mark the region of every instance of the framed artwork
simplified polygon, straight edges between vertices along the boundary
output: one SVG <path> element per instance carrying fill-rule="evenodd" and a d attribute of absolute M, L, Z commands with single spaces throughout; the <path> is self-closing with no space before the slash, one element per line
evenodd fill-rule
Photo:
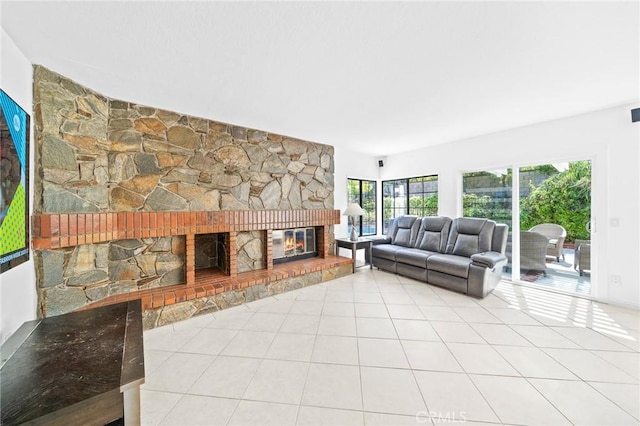
<path fill-rule="evenodd" d="M 29 256 L 29 150 L 30 126 L 30 116 L 12 99 L 0 88 L 0 131 L 1 135 L 0 144 L 0 269 L 2 273 L 28 260 Z"/>

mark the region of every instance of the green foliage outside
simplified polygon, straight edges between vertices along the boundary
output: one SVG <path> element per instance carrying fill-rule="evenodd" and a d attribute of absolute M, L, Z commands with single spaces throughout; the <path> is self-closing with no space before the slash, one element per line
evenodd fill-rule
<path fill-rule="evenodd" d="M 529 229 L 539 223 L 554 223 L 559 224 L 567 230 L 567 240 L 572 241 L 576 239 L 591 239 L 586 226 L 590 219 L 591 193 L 591 164 L 588 160 L 570 163 L 568 169 L 550 177 L 537 187 L 532 187 L 532 191 L 529 197 L 522 200 L 520 208 L 521 212 L 520 222 L 522 230 Z"/>
<path fill-rule="evenodd" d="M 370 181 L 354 179 L 347 179 L 347 191 L 348 203 L 359 203 L 366 213 L 361 219 L 363 224 L 370 225 L 375 229 L 376 219 L 376 210 L 375 206 L 376 200 L 376 181 Z M 362 182 L 362 194 L 360 194 L 360 185 Z M 360 195 L 362 195 L 362 199 L 360 199 Z"/>
<path fill-rule="evenodd" d="M 546 165 L 523 168 L 519 171 L 536 171 L 549 176 L 537 186 L 529 182 L 530 189 L 529 196 L 521 198 L 520 211 L 520 229 L 527 230 L 538 224 L 545 223 L 554 223 L 563 226 L 567 232 L 567 241 L 572 241 L 576 239 L 591 239 L 586 227 L 590 217 L 591 193 L 591 164 L 588 160 L 569 163 L 569 169 L 559 173 L 552 165 Z M 480 195 L 466 192 L 463 196 L 463 215 L 467 217 L 475 217 L 488 218 L 511 226 L 511 199 L 501 199 L 486 195 Z M 504 181 L 499 184 L 496 176 L 496 188 L 511 187 L 511 170 L 508 174 L 503 176 Z M 487 176 L 485 172 L 479 172 L 472 176 Z M 467 173 L 464 178 L 471 177 Z"/>
<path fill-rule="evenodd" d="M 470 217 L 485 218 L 493 220 L 499 223 L 503 223 L 508 224 L 511 228 L 511 199 L 505 200 L 491 197 L 487 195 L 479 195 L 472 193 L 463 194 L 463 217 Z"/>
<path fill-rule="evenodd" d="M 520 229 L 525 230 L 542 223 L 557 223 L 567 230 L 567 241 L 578 239 L 591 239 L 586 226 L 590 219 L 591 193 L 591 161 L 570 162 L 567 170 L 560 172 L 551 164 L 520 168 L 522 180 L 522 172 L 537 172 L 538 181 L 543 180 L 536 186 L 530 180 L 528 195 L 521 198 L 520 211 Z M 463 194 L 463 216 L 487 218 L 511 226 L 512 209 L 510 191 L 512 179 L 512 173 L 510 168 L 506 175 L 496 176 L 488 172 L 465 173 L 465 179 L 482 178 L 486 181 L 479 188 L 505 189 L 509 192 L 504 197 L 469 192 Z M 409 197 L 409 213 L 421 216 L 436 215 L 438 211 L 438 195 L 436 194 Z M 383 196 L 383 218 L 388 221 L 393 217 L 393 197 Z"/>
<path fill-rule="evenodd" d="M 414 196 L 410 197 L 409 202 L 409 214 L 413 215 L 424 216 L 434 216 L 438 214 L 438 193 L 423 196 Z"/>
<path fill-rule="evenodd" d="M 468 217 L 474 217 L 490 219 L 500 223 L 504 223 L 511 227 L 512 206 L 511 201 L 512 169 L 508 168 L 506 173 L 498 176 L 491 172 L 473 172 L 464 174 L 463 187 L 463 216 Z M 503 197 L 497 196 L 495 192 L 491 195 L 482 194 L 483 189 L 487 191 L 490 189 L 495 190 L 502 190 Z M 472 192 L 473 189 L 480 190 L 480 193 Z"/>
<path fill-rule="evenodd" d="M 383 224 L 383 228 L 385 231 L 388 224 L 392 219 L 393 215 L 392 214 L 392 206 L 393 200 L 389 197 L 383 197 L 383 220 L 385 223 Z"/>

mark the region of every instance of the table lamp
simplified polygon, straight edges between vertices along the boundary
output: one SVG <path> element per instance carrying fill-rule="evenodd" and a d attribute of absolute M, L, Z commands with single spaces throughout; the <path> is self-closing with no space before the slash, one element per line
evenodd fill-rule
<path fill-rule="evenodd" d="M 350 203 L 346 209 L 343 213 L 343 215 L 351 217 L 351 224 L 350 241 L 358 241 L 358 234 L 356 230 L 355 222 L 357 216 L 365 215 L 366 212 L 361 208 L 359 204 L 355 203 Z"/>

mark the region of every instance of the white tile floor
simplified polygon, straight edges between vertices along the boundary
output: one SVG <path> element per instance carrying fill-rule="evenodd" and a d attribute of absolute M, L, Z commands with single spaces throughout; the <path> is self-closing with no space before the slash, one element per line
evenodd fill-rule
<path fill-rule="evenodd" d="M 532 425 L 551 424 L 640 424 L 640 314 L 636 311 L 503 283 L 489 297 L 479 300 L 384 272 L 362 268 L 354 275 L 145 332 L 146 383 L 142 388 L 142 423 L 146 425 L 364 425 L 443 425 L 455 423 Z"/>

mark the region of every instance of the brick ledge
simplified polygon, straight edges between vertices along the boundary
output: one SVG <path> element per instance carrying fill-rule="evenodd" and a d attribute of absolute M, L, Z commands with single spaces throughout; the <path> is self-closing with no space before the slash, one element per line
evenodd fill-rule
<path fill-rule="evenodd" d="M 353 259 L 337 256 L 329 256 L 325 258 L 316 258 L 290 262 L 273 266 L 271 270 L 264 269 L 237 274 L 236 276 L 230 277 L 221 273 L 206 271 L 201 274 L 196 274 L 195 284 L 181 284 L 142 290 L 134 290 L 128 293 L 111 296 L 77 309 L 79 311 L 121 302 L 140 299 L 144 310 L 154 309 L 203 297 L 210 296 L 228 291 L 244 289 L 256 285 L 265 284 L 291 277 L 303 275 L 308 273 L 327 270 L 339 266 L 353 264 Z"/>
<path fill-rule="evenodd" d="M 244 210 L 240 211 L 146 212 L 90 213 L 71 213 L 37 214 L 32 216 L 32 250 L 53 249 L 125 239 L 145 238 L 212 233 L 266 230 L 314 226 L 324 226 L 340 224 L 340 210 Z"/>

